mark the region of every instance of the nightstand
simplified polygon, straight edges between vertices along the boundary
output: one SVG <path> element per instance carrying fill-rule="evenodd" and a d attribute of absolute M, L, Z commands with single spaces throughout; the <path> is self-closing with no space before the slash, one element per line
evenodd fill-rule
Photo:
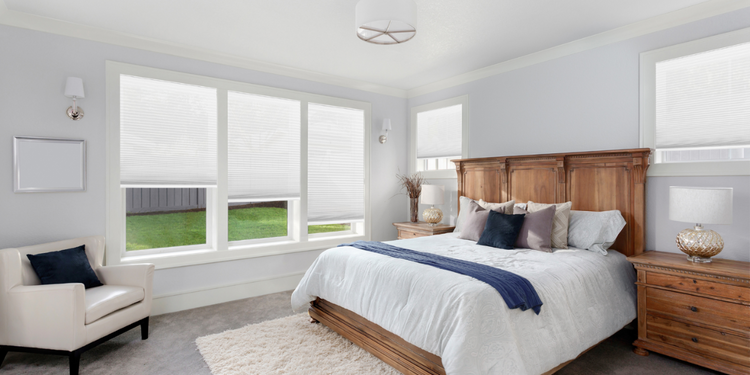
<path fill-rule="evenodd" d="M 413 222 L 398 222 L 392 224 L 398 228 L 398 240 L 429 236 L 453 232 L 455 226 L 440 224 L 433 226 L 425 222 L 411 223 Z"/>
<path fill-rule="evenodd" d="M 635 353 L 644 356 L 653 351 L 729 374 L 750 374 L 750 263 L 713 258 L 713 263 L 694 263 L 687 260 L 684 254 L 649 251 L 640 255 L 627 258 L 637 269 L 638 329 L 638 338 L 633 344 Z"/>

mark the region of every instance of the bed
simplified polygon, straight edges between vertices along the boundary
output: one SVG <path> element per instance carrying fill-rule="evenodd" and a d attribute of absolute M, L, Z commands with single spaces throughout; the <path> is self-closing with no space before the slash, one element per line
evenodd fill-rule
<path fill-rule="evenodd" d="M 544 304 L 541 314 L 506 307 L 494 289 L 475 279 L 424 265 L 345 247 L 330 249 L 317 258 L 293 294 L 292 305 L 296 310 L 308 306 L 311 318 L 326 325 L 405 374 L 476 373 L 551 374 L 626 325 L 636 317 L 634 270 L 624 257 L 642 253 L 644 244 L 645 182 L 650 149 L 622 150 L 455 160 L 458 177 L 458 195 L 489 202 L 526 201 L 553 203 L 572 201 L 574 210 L 596 211 L 619 210 L 627 222 L 607 256 L 577 249 L 559 250 L 551 254 L 525 249 L 496 251 L 459 238 L 454 234 L 387 242 L 397 246 L 492 265 L 525 277 L 533 284 Z"/>

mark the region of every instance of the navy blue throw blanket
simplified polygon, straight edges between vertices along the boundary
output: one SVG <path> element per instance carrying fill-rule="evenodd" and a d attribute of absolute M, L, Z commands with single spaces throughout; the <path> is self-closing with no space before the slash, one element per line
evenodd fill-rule
<path fill-rule="evenodd" d="M 359 249 L 427 265 L 472 277 L 488 284 L 497 290 L 510 309 L 519 308 L 523 311 L 531 308 L 536 314 L 540 313 L 542 303 L 533 286 L 527 279 L 511 272 L 483 264 L 422 252 L 406 249 L 375 241 L 356 241 L 356 242 L 339 246 L 350 246 Z"/>

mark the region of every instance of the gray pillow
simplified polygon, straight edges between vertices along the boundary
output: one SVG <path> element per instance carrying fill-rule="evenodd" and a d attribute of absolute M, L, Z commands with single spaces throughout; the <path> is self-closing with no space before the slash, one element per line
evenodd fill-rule
<path fill-rule="evenodd" d="M 600 212 L 586 211 L 575 211 L 571 211 L 568 238 L 568 245 L 576 248 L 583 249 L 607 255 L 607 250 L 614 242 L 626 223 L 619 210 L 604 211 Z"/>
<path fill-rule="evenodd" d="M 552 232 L 552 247 L 559 249 L 567 249 L 568 245 L 567 241 L 568 237 L 568 233 L 570 213 L 572 202 L 568 202 L 555 204 L 547 204 L 535 203 L 530 200 L 527 204 L 527 211 L 532 212 L 538 211 L 552 205 L 556 206 L 555 217 Z"/>
<path fill-rule="evenodd" d="M 514 200 L 508 201 L 509 202 L 497 203 L 487 202 L 481 199 L 477 202 L 484 210 L 492 210 L 500 213 L 507 214 L 513 214 L 513 209 L 515 202 Z"/>
<path fill-rule="evenodd" d="M 514 207 L 514 214 L 525 214 L 523 225 L 516 241 L 516 247 L 521 248 L 538 250 L 546 252 L 552 252 L 551 241 L 553 224 L 556 208 L 553 204 L 536 212 L 529 212 L 518 207 Z"/>
<path fill-rule="evenodd" d="M 478 241 L 484 230 L 490 210 L 485 210 L 474 201 L 470 201 L 469 204 L 469 211 L 463 223 L 463 227 L 458 237 L 464 239 L 475 241 Z"/>

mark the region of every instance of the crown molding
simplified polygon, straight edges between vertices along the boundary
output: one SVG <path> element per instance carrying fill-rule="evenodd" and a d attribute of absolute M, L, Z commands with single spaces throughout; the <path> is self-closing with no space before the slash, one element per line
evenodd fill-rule
<path fill-rule="evenodd" d="M 748 7 L 750 7 L 750 0 L 712 0 L 706 2 L 654 17 L 560 45 L 482 68 L 432 83 L 408 90 L 406 95 L 411 98 L 445 89 L 536 64 L 611 44 L 655 32 Z"/>
<path fill-rule="evenodd" d="M 406 98 L 406 90 L 394 88 L 358 80 L 304 70 L 276 64 L 249 59 L 201 48 L 147 38 L 127 33 L 123 33 L 59 20 L 16 11 L 9 10 L 3 0 L 0 0 L 0 24 L 88 40 L 198 60 L 285 76 L 295 78 L 401 98 Z"/>

